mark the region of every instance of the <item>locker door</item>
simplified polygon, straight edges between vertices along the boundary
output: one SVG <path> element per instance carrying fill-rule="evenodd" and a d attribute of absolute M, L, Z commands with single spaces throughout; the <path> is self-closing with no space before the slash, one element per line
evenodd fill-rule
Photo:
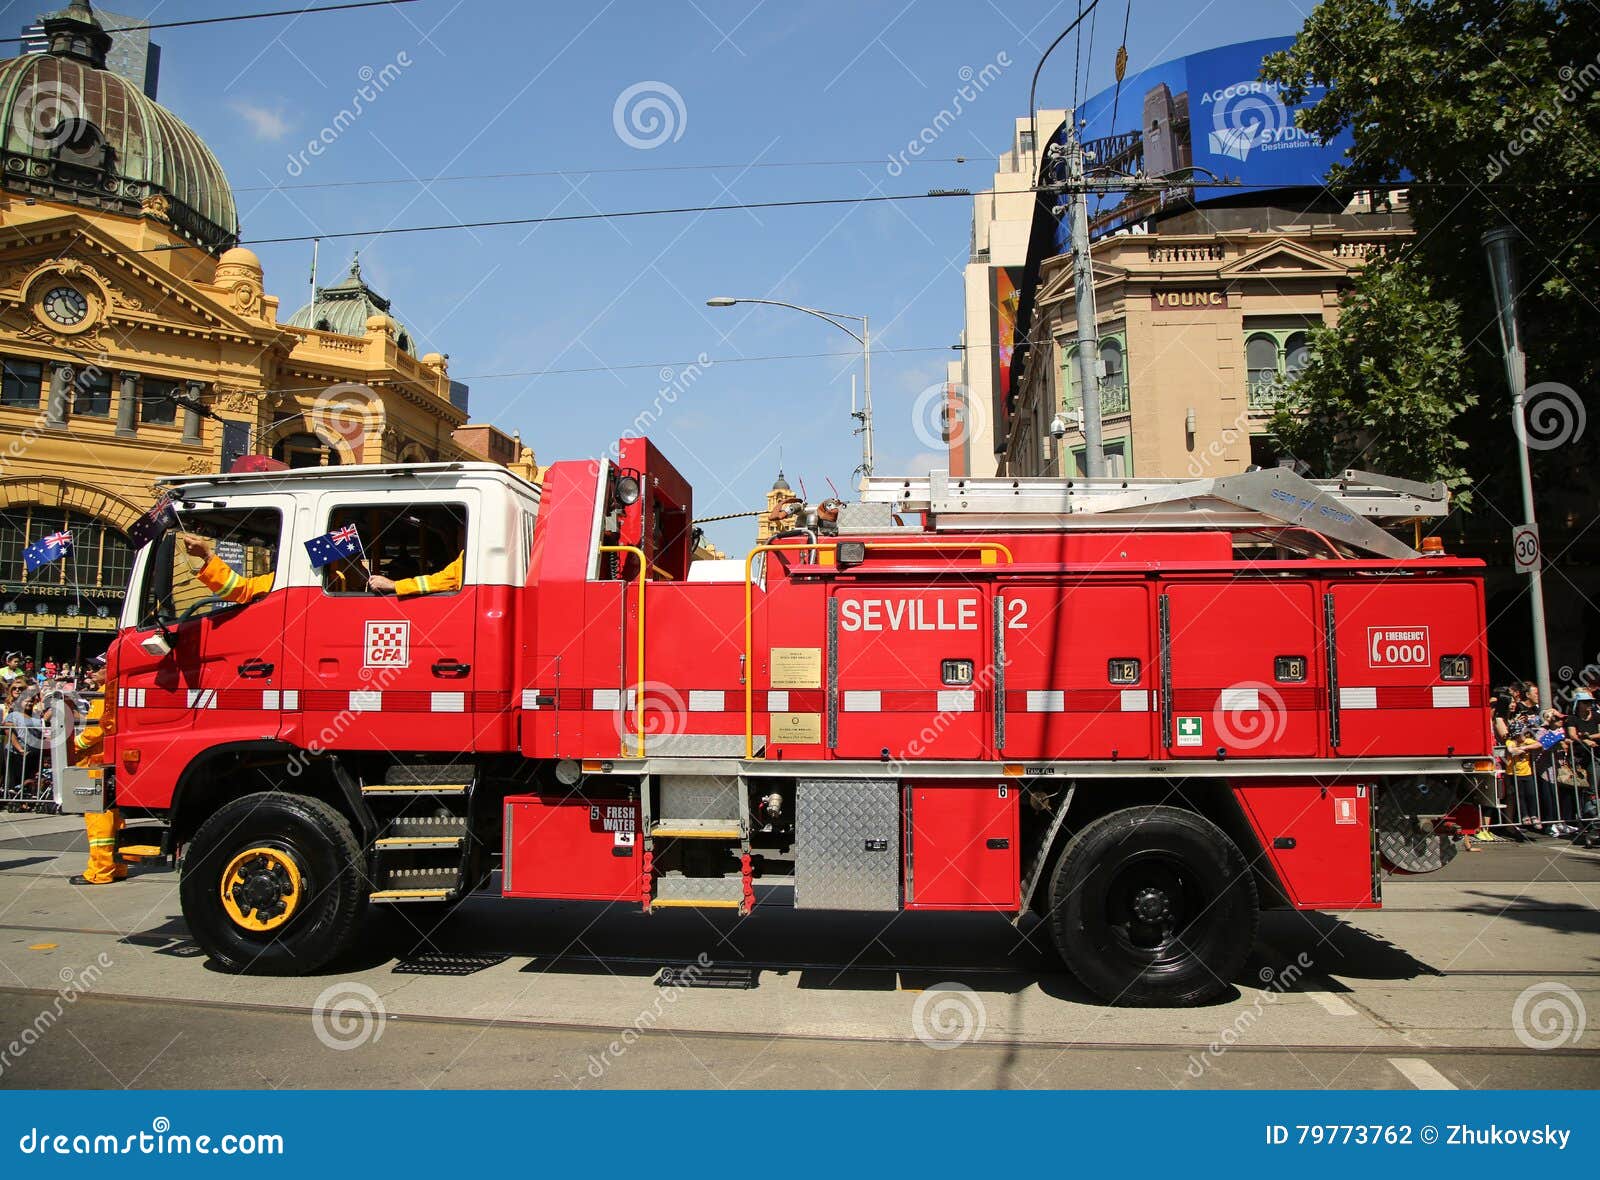
<path fill-rule="evenodd" d="M 830 670 L 829 707 L 834 734 L 833 753 L 839 757 L 901 760 L 973 760 L 986 756 L 992 712 L 990 595 L 988 585 L 935 586 L 895 584 L 886 586 L 838 588 L 829 603 L 829 629 L 835 656 Z"/>
<path fill-rule="evenodd" d="M 1307 582 L 1261 581 L 1168 584 L 1162 597 L 1161 627 L 1166 655 L 1166 708 L 1163 715 L 1164 739 L 1171 757 L 1215 758 L 1220 748 L 1229 758 L 1306 757 L 1318 755 L 1325 697 L 1315 587 Z"/>

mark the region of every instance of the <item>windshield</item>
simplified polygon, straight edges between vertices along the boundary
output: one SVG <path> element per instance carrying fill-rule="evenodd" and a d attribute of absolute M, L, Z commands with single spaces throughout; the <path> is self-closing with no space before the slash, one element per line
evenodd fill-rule
<path fill-rule="evenodd" d="M 174 621 L 192 609 L 191 619 L 235 606 L 218 600 L 196 575 L 203 563 L 183 545 L 179 533 L 201 539 L 209 553 L 246 579 L 271 574 L 276 570 L 281 532 L 281 516 L 277 509 L 257 508 L 181 510 L 179 532 L 166 532 L 156 543 L 146 567 L 140 601 L 140 625 Z"/>

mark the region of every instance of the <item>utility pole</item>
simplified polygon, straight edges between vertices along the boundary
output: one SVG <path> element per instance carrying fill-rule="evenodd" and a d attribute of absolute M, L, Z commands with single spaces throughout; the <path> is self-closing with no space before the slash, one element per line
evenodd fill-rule
<path fill-rule="evenodd" d="M 1536 526 L 1536 520 L 1525 415 L 1525 355 L 1521 346 L 1517 314 L 1517 277 L 1513 247 L 1516 234 L 1509 226 L 1485 232 L 1481 240 L 1488 257 L 1508 380 L 1512 396 L 1512 419 L 1517 444 L 1524 522 Z M 1540 711 L 1553 707 L 1542 581 L 1542 552 L 1528 574 L 1534 646 L 1535 677 L 1540 692 Z"/>
<path fill-rule="evenodd" d="M 1086 476 L 1102 477 L 1106 474 L 1102 432 L 1102 408 L 1100 392 L 1100 361 L 1087 204 L 1088 190 L 1084 153 L 1075 109 L 1069 113 L 1067 121 L 1066 164 L 1066 190 L 1070 197 L 1070 232 L 1073 257 L 1077 331 L 1077 363 L 1080 379 L 1082 426 L 1086 449 Z M 1062 476 L 1075 475 L 1063 464 Z"/>

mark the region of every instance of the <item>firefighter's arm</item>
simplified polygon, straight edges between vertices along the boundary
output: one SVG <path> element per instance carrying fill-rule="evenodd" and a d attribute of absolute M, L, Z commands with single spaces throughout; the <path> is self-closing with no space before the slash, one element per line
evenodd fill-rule
<path fill-rule="evenodd" d="M 80 757 L 97 751 L 103 743 L 104 735 L 103 727 L 104 707 L 104 696 L 92 700 L 89 707 L 86 727 L 74 737 L 73 750 Z"/>
<path fill-rule="evenodd" d="M 464 550 L 449 565 L 438 571 L 428 575 L 399 580 L 394 583 L 394 592 L 397 597 L 405 597 L 452 591 L 461 588 L 464 562 Z"/>
<path fill-rule="evenodd" d="M 215 596 L 233 603 L 246 604 L 271 591 L 275 575 L 270 573 L 248 578 L 239 574 L 219 558 L 211 554 L 194 576 Z"/>

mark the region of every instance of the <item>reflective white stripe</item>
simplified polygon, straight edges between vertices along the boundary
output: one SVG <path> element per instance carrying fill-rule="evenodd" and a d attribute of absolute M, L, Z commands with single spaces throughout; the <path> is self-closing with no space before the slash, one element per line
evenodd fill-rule
<path fill-rule="evenodd" d="M 381 711 L 382 691 L 352 691 L 349 695 L 348 707 L 351 712 Z"/>
<path fill-rule="evenodd" d="M 937 707 L 940 712 L 970 712 L 975 710 L 975 691 L 970 689 L 955 689 L 953 690 L 939 690 L 937 696 Z"/>
<path fill-rule="evenodd" d="M 539 694 L 537 689 L 523 689 L 521 695 L 521 708 L 525 710 L 536 710 L 539 708 L 538 699 Z"/>
<path fill-rule="evenodd" d="M 460 691 L 436 691 L 431 694 L 431 712 L 452 712 L 459 713 L 465 711 L 465 693 Z"/>
<path fill-rule="evenodd" d="M 773 690 L 767 692 L 767 711 L 772 712 L 789 712 L 789 692 L 785 690 Z"/>
<path fill-rule="evenodd" d="M 117 696 L 117 705 L 120 707 L 125 707 L 127 703 L 127 690 L 124 688 L 119 688 Z"/>
<path fill-rule="evenodd" d="M 1221 691 L 1218 708 L 1227 712 L 1260 710 L 1259 690 L 1252 688 L 1229 688 Z"/>
<path fill-rule="evenodd" d="M 880 712 L 882 707 L 880 691 L 848 690 L 844 692 L 843 710 L 853 712 Z"/>
<path fill-rule="evenodd" d="M 1148 712 L 1150 707 L 1149 702 L 1149 695 L 1145 689 L 1122 689 L 1120 696 L 1120 707 L 1122 712 Z"/>
<path fill-rule="evenodd" d="M 1467 685 L 1446 685 L 1432 687 L 1432 702 L 1434 708 L 1456 708 L 1469 707 L 1469 691 Z"/>
<path fill-rule="evenodd" d="M 1026 712 L 1064 712 L 1064 690 L 1028 690 L 1026 694 Z"/>
<path fill-rule="evenodd" d="M 298 697 L 298 690 L 283 690 L 282 697 L 282 708 L 287 711 L 291 711 L 298 710 L 299 706 Z"/>
<path fill-rule="evenodd" d="M 1376 687 L 1341 687 L 1339 691 L 1339 703 L 1341 709 L 1352 710 L 1368 710 L 1376 708 Z"/>
<path fill-rule="evenodd" d="M 278 690 L 262 690 L 262 709 L 270 711 L 277 711 L 280 707 L 280 694 Z"/>
<path fill-rule="evenodd" d="M 136 707 L 144 707 L 146 699 L 146 689 L 142 687 L 130 690 L 130 704 Z"/>
<path fill-rule="evenodd" d="M 186 694 L 188 707 L 195 709 L 215 709 L 217 702 L 215 689 L 189 689 Z"/>
<path fill-rule="evenodd" d="M 688 710 L 693 711 L 723 711 L 725 707 L 725 696 L 722 690 L 690 690 L 688 696 Z"/>
<path fill-rule="evenodd" d="M 623 695 L 620 690 L 612 689 L 601 689 L 592 691 L 592 709 L 610 711 L 623 708 Z"/>

